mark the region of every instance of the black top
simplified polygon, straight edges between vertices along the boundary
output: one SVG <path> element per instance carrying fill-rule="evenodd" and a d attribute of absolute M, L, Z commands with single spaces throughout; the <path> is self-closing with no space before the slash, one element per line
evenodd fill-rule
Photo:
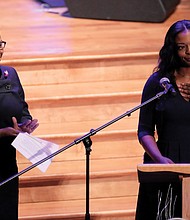
<path fill-rule="evenodd" d="M 24 92 L 19 79 L 17 73 L 14 68 L 6 66 L 0 66 L 0 128 L 11 127 L 13 126 L 12 119 L 13 116 L 16 117 L 18 123 L 25 121 L 27 119 L 32 119 L 32 118 L 28 110 L 28 106 L 24 100 Z M 15 148 L 11 145 L 12 142 L 15 137 L 0 137 L 0 176 L 10 176 L 10 174 L 5 164 L 12 164 L 16 163 L 16 152 Z M 10 171 L 11 173 L 11 169 L 10 167 Z"/>
<path fill-rule="evenodd" d="M 138 134 L 139 139 L 145 135 L 154 135 L 155 129 L 157 130 L 158 138 L 157 143 L 162 155 L 168 157 L 176 163 L 190 163 L 190 102 L 187 102 L 181 95 L 175 83 L 173 85 L 177 93 L 176 96 L 174 96 L 168 92 L 167 94 L 156 100 L 148 104 L 141 108 L 140 113 L 139 119 Z M 146 101 L 156 95 L 156 94 L 164 89 L 158 84 L 161 78 L 158 73 L 153 73 L 149 78 L 145 84 L 142 96 L 142 102 Z M 151 162 L 151 158 L 145 153 L 144 162 L 146 163 Z"/>

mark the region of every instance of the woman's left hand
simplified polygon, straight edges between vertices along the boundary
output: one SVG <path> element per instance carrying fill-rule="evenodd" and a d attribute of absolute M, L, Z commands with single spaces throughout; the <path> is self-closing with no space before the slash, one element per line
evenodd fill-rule
<path fill-rule="evenodd" d="M 180 92 L 181 96 L 182 95 L 185 100 L 189 101 L 190 99 L 190 83 L 180 83 L 179 85 L 178 83 L 178 88 Z"/>
<path fill-rule="evenodd" d="M 20 124 L 18 124 L 16 118 L 14 117 L 11 119 L 13 120 L 14 128 L 20 130 L 22 132 L 26 132 L 30 134 L 31 133 L 39 126 L 38 120 L 36 119 L 31 120 L 27 120 L 24 122 Z"/>

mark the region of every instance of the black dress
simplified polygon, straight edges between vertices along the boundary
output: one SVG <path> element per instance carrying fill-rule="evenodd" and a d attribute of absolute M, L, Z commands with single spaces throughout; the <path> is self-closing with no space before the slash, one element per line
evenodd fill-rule
<path fill-rule="evenodd" d="M 0 66 L 0 128 L 11 127 L 13 126 L 12 119 L 13 116 L 17 118 L 18 123 L 22 122 L 27 119 L 32 119 L 28 110 L 28 106 L 24 100 L 24 93 L 20 81 L 16 72 L 13 68 L 6 66 Z M 0 220 L 18 220 L 18 177 L 6 183 L 0 187 Z M 18 172 L 16 158 L 16 150 L 11 144 L 15 137 L 0 137 L 0 182 L 1 182 L 16 174 Z"/>
<path fill-rule="evenodd" d="M 177 92 L 177 96 L 173 96 L 168 92 L 167 94 L 143 107 L 140 111 L 138 133 L 139 138 L 145 135 L 150 135 L 154 136 L 155 128 L 158 136 L 157 144 L 162 154 L 177 163 L 190 163 L 190 102 L 187 102 L 180 94 L 175 83 L 173 84 Z M 167 219 L 170 217 L 181 217 L 182 214 L 181 207 L 182 198 L 181 193 L 181 183 L 179 179 L 173 182 L 160 182 L 144 183 L 140 184 L 136 214 L 136 220 L 154 220 Z M 142 98 L 142 102 L 149 99 L 154 96 L 159 92 L 164 90 L 159 85 L 160 77 L 158 73 L 154 73 L 147 81 L 144 88 Z M 144 163 L 154 163 L 146 153 L 144 155 Z"/>

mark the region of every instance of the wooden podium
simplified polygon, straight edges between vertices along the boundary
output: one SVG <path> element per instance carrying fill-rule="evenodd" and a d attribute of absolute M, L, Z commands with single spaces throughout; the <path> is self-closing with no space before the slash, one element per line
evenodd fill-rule
<path fill-rule="evenodd" d="M 137 166 L 139 182 L 143 182 L 160 181 L 171 181 L 169 180 L 175 181 L 175 179 L 181 179 L 182 183 L 182 215 L 183 219 L 188 220 L 190 220 L 190 169 L 190 164 L 141 164 Z"/>

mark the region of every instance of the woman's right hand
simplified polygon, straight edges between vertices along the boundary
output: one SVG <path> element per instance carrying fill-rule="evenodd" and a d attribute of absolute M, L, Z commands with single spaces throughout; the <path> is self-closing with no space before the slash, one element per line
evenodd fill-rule
<path fill-rule="evenodd" d="M 147 153 L 152 159 L 155 163 L 164 164 L 173 164 L 174 162 L 170 159 L 162 155 L 159 149 L 158 148 L 156 141 L 155 143 L 155 138 L 153 136 L 149 135 L 146 135 L 142 137 L 140 141 L 141 143 L 141 144 Z"/>
<path fill-rule="evenodd" d="M 17 136 L 21 131 L 21 130 L 18 125 L 17 122 L 17 121 L 15 117 L 12 117 L 13 127 L 8 127 L 0 129 L 0 137 L 13 136 Z"/>
<path fill-rule="evenodd" d="M 156 162 L 155 160 L 156 163 L 165 164 L 174 164 L 174 162 L 170 159 L 166 157 L 162 156 L 161 157 L 160 156 Z"/>
<path fill-rule="evenodd" d="M 11 127 L 8 127 L 0 129 L 0 137 L 13 136 L 17 136 L 19 134 L 19 130 L 15 129 Z"/>
<path fill-rule="evenodd" d="M 190 83 L 180 83 L 179 85 L 178 83 L 178 88 L 180 92 L 180 93 L 185 100 L 188 101 L 190 100 Z"/>

